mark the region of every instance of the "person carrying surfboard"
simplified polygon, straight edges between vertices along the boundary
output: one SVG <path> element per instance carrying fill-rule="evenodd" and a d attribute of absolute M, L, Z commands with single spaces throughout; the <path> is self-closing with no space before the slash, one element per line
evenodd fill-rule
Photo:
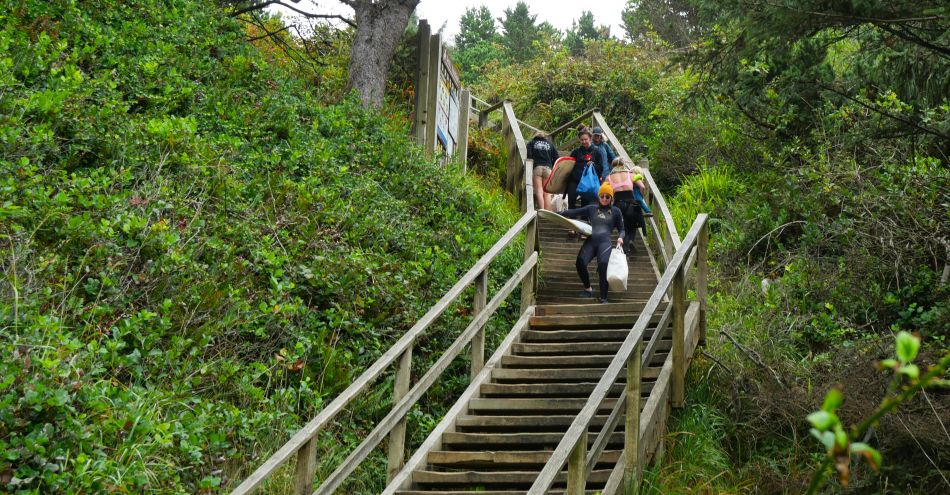
<path fill-rule="evenodd" d="M 598 204 L 584 206 L 579 208 L 564 210 L 558 213 L 564 217 L 573 219 L 580 218 L 587 219 L 591 226 L 591 234 L 581 247 L 576 259 L 576 269 L 584 288 L 580 293 L 581 297 L 592 298 L 593 294 L 587 267 L 591 260 L 596 257 L 598 261 L 597 266 L 598 271 L 600 304 L 607 303 L 609 287 L 607 279 L 607 268 L 610 256 L 611 247 L 611 233 L 616 228 L 618 232 L 617 247 L 623 246 L 626 235 L 621 211 L 616 207 L 612 205 L 614 194 L 609 182 L 604 182 L 598 192 Z"/>
<path fill-rule="evenodd" d="M 595 172 L 602 183 L 608 172 L 608 165 L 603 152 L 592 143 L 592 135 L 590 129 L 585 126 L 578 129 L 578 134 L 580 141 L 580 146 L 573 151 L 570 156 L 576 160 L 576 164 L 573 168 L 567 184 L 568 206 L 574 207 L 578 198 L 577 187 L 580 182 L 585 168 L 589 165 L 595 167 Z M 591 201 L 587 198 L 581 197 L 581 206 L 586 205 Z"/>
<path fill-rule="evenodd" d="M 537 131 L 532 140 L 527 143 L 527 157 L 533 160 L 533 189 L 537 208 L 547 210 L 551 210 L 551 202 L 550 195 L 544 192 L 543 185 L 550 175 L 552 170 L 553 164 L 559 157 L 558 151 L 554 145 L 543 131 Z"/>

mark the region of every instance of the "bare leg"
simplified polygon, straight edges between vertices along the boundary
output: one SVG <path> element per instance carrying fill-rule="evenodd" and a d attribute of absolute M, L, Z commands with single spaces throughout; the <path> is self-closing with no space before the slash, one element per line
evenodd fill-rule
<path fill-rule="evenodd" d="M 533 188 L 535 200 L 535 209 L 549 209 L 549 203 L 546 199 L 546 195 L 543 190 L 543 182 L 541 177 L 537 176 L 532 177 Z"/>
<path fill-rule="evenodd" d="M 552 210 L 551 205 L 552 199 L 552 195 L 547 193 L 544 193 L 544 209 L 547 210 Z"/>

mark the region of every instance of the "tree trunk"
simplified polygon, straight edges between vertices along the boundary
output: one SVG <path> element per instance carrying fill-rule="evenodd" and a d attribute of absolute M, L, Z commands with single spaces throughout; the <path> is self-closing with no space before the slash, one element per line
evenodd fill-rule
<path fill-rule="evenodd" d="M 384 99 L 387 75 L 394 53 L 406 27 L 410 16 L 420 0 L 342 0 L 354 9 L 357 28 L 350 54 L 349 73 L 349 87 L 358 90 L 365 107 L 379 107 Z"/>

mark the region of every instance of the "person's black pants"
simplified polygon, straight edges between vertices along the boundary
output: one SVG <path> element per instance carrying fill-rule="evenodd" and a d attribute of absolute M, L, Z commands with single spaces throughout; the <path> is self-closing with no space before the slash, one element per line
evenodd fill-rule
<path fill-rule="evenodd" d="M 630 243 L 635 240 L 636 234 L 636 230 L 640 228 L 644 229 L 645 236 L 645 223 L 642 210 L 638 202 L 635 200 L 631 191 L 621 191 L 616 193 L 615 198 L 615 203 L 622 213 L 626 236 L 624 240 L 625 248 L 632 249 L 634 245 Z"/>
<path fill-rule="evenodd" d="M 587 267 L 591 260 L 596 256 L 599 282 L 600 299 L 606 299 L 607 297 L 609 288 L 607 280 L 607 266 L 609 261 L 612 244 L 610 237 L 601 235 L 589 237 L 582 246 L 576 258 L 576 269 L 585 289 L 591 286 Z"/>
<path fill-rule="evenodd" d="M 576 201 L 578 198 L 577 188 L 578 186 L 578 182 L 568 182 L 567 185 L 566 191 L 568 198 L 568 209 L 577 208 Z M 580 200 L 581 201 L 580 206 L 585 206 L 590 203 L 590 202 L 581 195 Z"/>

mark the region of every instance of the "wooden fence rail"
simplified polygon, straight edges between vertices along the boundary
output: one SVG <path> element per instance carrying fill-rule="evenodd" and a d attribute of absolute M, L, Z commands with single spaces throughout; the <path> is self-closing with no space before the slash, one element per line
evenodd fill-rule
<path fill-rule="evenodd" d="M 667 296 L 667 292 L 672 290 L 673 335 L 671 395 L 673 407 L 682 407 L 686 364 L 685 354 L 686 286 L 685 281 L 686 263 L 694 249 L 705 250 L 706 246 L 698 241 L 706 239 L 707 215 L 700 214 L 675 253 L 652 295 L 641 312 L 632 329 L 596 386 L 530 489 L 527 495 L 542 495 L 548 491 L 564 464 L 568 463 L 568 495 L 583 495 L 589 465 L 596 465 L 599 445 L 605 442 L 617 424 L 616 419 L 603 428 L 595 441 L 591 457 L 587 455 L 587 433 L 598 410 L 625 366 L 629 375 L 624 392 L 611 414 L 615 419 L 619 414 L 617 408 L 625 407 L 627 425 L 636 429 L 625 432 L 624 460 L 617 467 L 631 477 L 641 470 L 639 413 L 639 374 L 650 362 L 641 350 L 643 337 L 659 305 Z M 697 284 L 706 284 L 705 277 L 697 277 Z M 652 338 L 662 333 L 662 327 L 658 326 Z M 662 393 L 661 387 L 655 387 L 651 393 Z M 705 260 L 705 255 L 699 255 L 694 259 Z M 705 287 L 696 291 L 705 295 Z M 705 272 L 705 267 L 699 267 L 700 274 Z"/>

